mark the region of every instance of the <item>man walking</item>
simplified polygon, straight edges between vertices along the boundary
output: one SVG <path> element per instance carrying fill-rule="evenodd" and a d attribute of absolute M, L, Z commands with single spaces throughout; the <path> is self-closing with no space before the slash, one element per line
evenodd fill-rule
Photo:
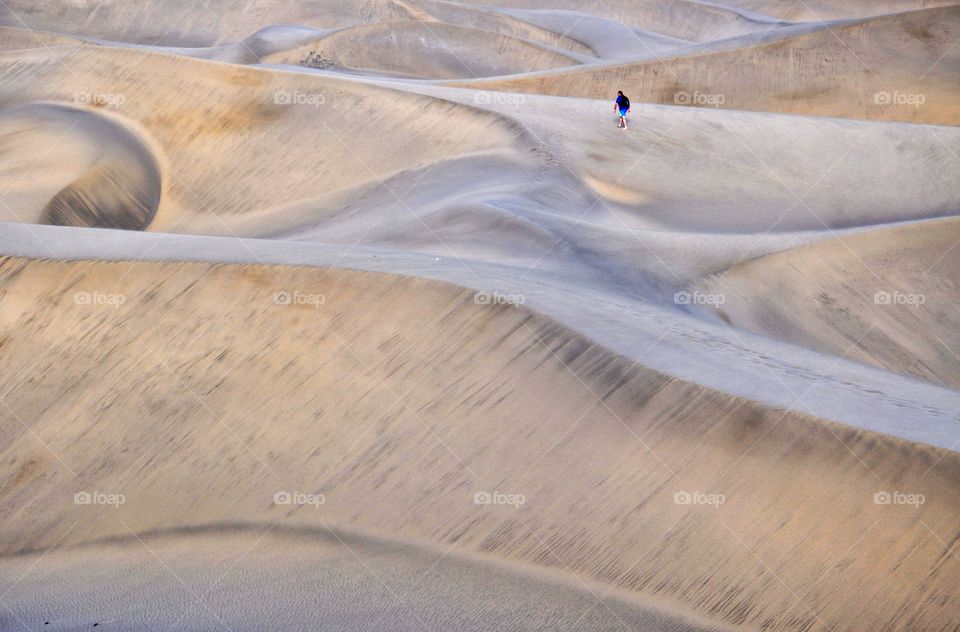
<path fill-rule="evenodd" d="M 627 122 L 626 117 L 630 109 L 630 100 L 624 95 L 622 91 L 618 91 L 615 106 L 615 111 L 619 111 L 619 119 L 617 127 L 620 128 L 627 129 Z"/>

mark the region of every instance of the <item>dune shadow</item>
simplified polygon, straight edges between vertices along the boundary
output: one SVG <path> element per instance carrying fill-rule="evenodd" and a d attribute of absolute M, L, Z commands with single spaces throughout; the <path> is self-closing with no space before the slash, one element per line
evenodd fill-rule
<path fill-rule="evenodd" d="M 0 113 L 0 146 L 4 147 L 3 153 L 21 152 L 25 148 L 41 156 L 30 164 L 39 172 L 30 175 L 56 183 L 69 178 L 68 182 L 51 197 L 39 212 L 38 222 L 51 225 L 145 230 L 155 216 L 162 197 L 163 176 L 160 162 L 147 138 L 116 115 L 85 108 L 43 102 L 29 104 Z M 69 152 L 77 155 L 79 164 L 69 171 L 53 169 L 45 174 L 47 152 Z"/>

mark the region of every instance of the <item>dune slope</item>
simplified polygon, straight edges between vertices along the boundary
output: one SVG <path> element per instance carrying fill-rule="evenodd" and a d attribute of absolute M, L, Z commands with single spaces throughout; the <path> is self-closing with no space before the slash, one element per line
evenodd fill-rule
<path fill-rule="evenodd" d="M 269 63 L 310 63 L 311 54 L 326 67 L 371 71 L 382 74 L 437 79 L 472 78 L 516 73 L 536 69 L 548 69 L 579 64 L 577 59 L 535 43 L 474 28 L 444 24 L 426 24 L 416 21 L 403 21 L 364 26 L 341 30 L 305 47 L 266 57 L 262 60 Z"/>
<path fill-rule="evenodd" d="M 713 312 L 732 325 L 799 344 L 956 388 L 960 387 L 960 346 L 958 309 L 960 270 L 955 252 L 960 242 L 960 220 L 950 219 L 880 229 L 853 236 L 841 237 L 748 261 L 702 282 L 700 290 L 724 295 L 726 301 Z"/>
<path fill-rule="evenodd" d="M 3 198 L 4 218 L 48 224 L 142 230 L 151 223 L 161 202 L 164 183 L 161 165 L 162 153 L 142 130 L 137 129 L 124 119 L 97 113 L 89 109 L 52 103 L 33 103 L 0 112 L 0 174 L 10 181 L 29 184 L 5 191 Z M 106 107 L 107 101 L 93 105 Z"/>
<path fill-rule="evenodd" d="M 289 528 L 265 524 L 231 524 L 136 535 L 72 549 L 53 555 L 35 553 L 0 559 L 0 569 L 16 575 L 30 567 L 29 577 L 5 594 L 5 602 L 16 615 L 0 614 L 0 625 L 40 625 L 47 630 L 118 626 L 157 631 L 201 629 L 262 630 L 264 625 L 300 630 L 390 629 L 399 631 L 508 629 L 536 631 L 546 625 L 561 629 L 608 630 L 617 625 L 633 629 L 678 632 L 717 632 L 728 628 L 673 612 L 577 579 L 564 581 L 514 565 L 495 564 L 447 551 L 441 556 L 436 551 L 319 528 Z M 137 576 L 152 587 L 146 595 L 131 584 L 116 585 L 117 576 Z M 255 609 L 238 607 L 239 603 L 256 604 Z"/>
<path fill-rule="evenodd" d="M 771 629 L 866 626 L 947 627 L 957 624 L 954 599 L 960 569 L 946 548 L 956 535 L 960 458 L 955 454 L 769 408 L 663 376 L 623 359 L 542 317 L 512 305 L 479 305 L 470 292 L 424 280 L 333 270 L 194 264 L 62 262 L 8 259 L 3 263 L 4 409 L 3 549 L 8 554 L 193 525 L 245 522 L 356 530 L 551 568 L 674 604 L 724 622 Z M 121 506 L 74 504 L 76 493 L 124 494 Z M 323 494 L 323 504 L 277 504 L 275 493 Z M 876 504 L 875 494 L 923 494 L 923 504 Z"/>

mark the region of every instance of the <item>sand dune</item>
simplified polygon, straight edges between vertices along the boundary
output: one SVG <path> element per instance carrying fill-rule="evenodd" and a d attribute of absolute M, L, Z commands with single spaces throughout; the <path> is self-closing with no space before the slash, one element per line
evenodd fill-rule
<path fill-rule="evenodd" d="M 736 7 L 690 0 L 656 0 L 639 3 L 628 0 L 601 0 L 586 7 L 589 14 L 620 22 L 629 26 L 683 40 L 699 42 L 714 41 L 754 32 L 765 31 L 787 23 L 775 17 L 747 11 Z M 557 2 L 546 0 L 517 0 L 505 3 L 484 0 L 475 4 L 496 6 L 531 11 L 582 11 L 586 8 L 578 2 Z"/>
<path fill-rule="evenodd" d="M 576 59 L 534 43 L 506 36 L 496 36 L 480 29 L 442 24 L 427 24 L 417 21 L 384 23 L 341 30 L 316 43 L 315 48 L 323 63 L 350 70 L 359 69 L 389 74 L 439 79 L 470 78 L 526 72 L 531 68 L 544 69 L 574 65 L 578 63 Z M 266 61 L 297 63 L 304 59 L 301 52 L 294 52 L 294 58 L 284 56 Z"/>
<path fill-rule="evenodd" d="M 118 114 L 139 123 L 160 144 L 170 161 L 169 202 L 152 227 L 160 229 L 188 221 L 191 214 L 238 215 L 244 212 L 376 181 L 397 172 L 461 154 L 500 150 L 509 152 L 523 132 L 501 117 L 411 94 L 400 94 L 372 86 L 316 78 L 305 84 L 293 76 L 137 51 L 86 47 L 37 51 L 33 73 L 18 73 L 10 82 L 16 85 L 18 101 L 49 100 L 78 102 L 89 95 L 108 104 L 116 98 Z M 375 118 L 379 134 L 366 134 L 354 127 L 365 119 L 362 108 L 377 102 L 390 103 Z M 23 56 L 9 57 L 4 63 L 22 68 Z M 137 71 L 149 56 L 152 72 L 149 76 Z M 217 178 L 207 178 L 205 168 L 217 163 Z M 262 173 L 264 185 L 255 185 L 251 175 Z M 404 148 L 401 154 L 386 150 Z"/>
<path fill-rule="evenodd" d="M 247 37 L 265 25 L 292 23 L 307 26 L 346 26 L 348 16 L 362 17 L 363 12 L 350 2 L 325 2 L 323 13 L 328 24 L 322 25 L 304 20 L 300 3 L 268 2 L 249 3 L 245 10 L 238 7 L 231 11 L 215 13 L 207 6 L 184 0 L 164 2 L 129 3 L 116 0 L 76 0 L 60 3 L 43 3 L 15 0 L 0 7 L 0 22 L 5 26 L 19 27 L 45 31 L 67 31 L 78 36 L 102 38 L 118 42 L 179 47 L 203 47 L 224 44 Z M 368 7 L 378 5 L 386 9 L 396 5 L 392 2 L 367 3 Z M 398 11 L 397 17 L 404 14 Z"/>
<path fill-rule="evenodd" d="M 52 31 L 68 28 L 72 33 L 132 43 L 174 46 L 209 46 L 225 43 L 238 36 L 246 36 L 266 24 L 294 24 L 324 28 L 332 28 L 411 19 L 430 21 L 445 13 L 463 13 L 492 6 L 528 10 L 583 10 L 582 3 L 571 1 L 515 0 L 507 3 L 477 2 L 466 5 L 435 0 L 376 0 L 359 4 L 346 0 L 326 0 L 322 2 L 292 3 L 275 0 L 257 0 L 247 10 L 217 11 L 198 7 L 184 0 L 130 4 L 116 0 L 80 0 L 54 5 L 32 3 L 25 0 L 10 0 L 0 14 L 0 24 Z M 737 8 L 688 0 L 635 3 L 628 0 L 601 0 L 588 7 L 591 14 L 622 22 L 627 25 L 690 41 L 709 41 L 769 28 L 779 20 Z"/>
<path fill-rule="evenodd" d="M 0 144 L 3 148 L 0 171 L 6 179 L 30 182 L 22 191 L 7 191 L 3 205 L 10 219 L 60 225 L 136 229 L 145 229 L 153 219 L 162 198 L 163 179 L 158 151 L 144 134 L 130 127 L 126 121 L 81 108 L 49 103 L 37 103 L 2 111 L 0 115 Z M 37 216 L 33 210 L 44 204 Z"/>
<path fill-rule="evenodd" d="M 558 29 L 549 24 L 538 24 L 536 20 L 529 20 L 524 16 L 514 12 L 501 10 L 497 7 L 487 7 L 470 4 L 449 2 L 445 0 L 422 0 L 418 3 L 423 13 L 429 16 L 430 27 L 443 23 L 480 29 L 489 32 L 534 42 L 552 48 L 561 49 L 572 55 L 595 56 L 599 54 L 592 46 L 590 42 L 583 41 L 570 29 Z M 550 15 L 561 12 L 551 10 Z"/>
<path fill-rule="evenodd" d="M 866 3 L 855 0 L 830 0 L 826 2 L 815 0 L 809 2 L 793 3 L 788 0 L 720 0 L 717 4 L 733 6 L 773 15 L 782 15 L 788 19 L 799 21 L 813 21 L 867 17 L 944 6 L 952 6 L 957 4 L 955 0 L 876 0 Z"/>
<path fill-rule="evenodd" d="M 126 537 L 104 544 L 83 547 L 58 556 L 24 555 L 0 561 L 0 566 L 15 573 L 32 566 L 29 580 L 20 584 L 5 598 L 19 619 L 0 614 L 0 623 L 42 622 L 45 630 L 70 629 L 95 623 L 100 627 L 135 625 L 138 630 L 229 628 L 233 630 L 256 630 L 268 625 L 291 629 L 375 629 L 412 630 L 464 628 L 464 618 L 486 629 L 540 630 L 544 627 L 607 630 L 613 625 L 682 632 L 720 631 L 726 627 L 678 615 L 666 607 L 655 608 L 619 591 L 611 593 L 599 585 L 559 578 L 511 565 L 495 565 L 448 551 L 439 561 L 434 551 L 324 529 L 294 528 L 254 524 L 236 524 L 184 529 Z M 146 596 L 128 585 L 116 586 L 115 575 L 139 575 L 153 588 Z M 256 620 L 236 607 L 242 601 L 258 604 Z M 51 604 L 82 603 L 78 611 Z M 156 554 L 167 567 L 156 566 Z M 127 605 L 132 602 L 143 604 L 135 610 Z M 355 608 L 358 602 L 370 605 L 362 609 Z M 106 604 L 100 597 L 109 594 Z"/>
<path fill-rule="evenodd" d="M 29 258 L 81 260 L 184 262 L 331 267 L 431 279 L 480 292 L 523 296 L 527 305 L 571 330 L 582 332 L 605 348 L 655 371 L 779 409 L 790 410 L 918 443 L 951 449 L 956 442 L 960 396 L 951 390 L 739 330 L 699 316 L 693 306 L 676 303 L 676 293 L 643 278 L 656 268 L 639 275 L 643 285 L 634 299 L 623 289 L 623 278 L 608 271 L 590 275 L 558 260 L 540 269 L 433 256 L 400 250 L 277 239 L 251 239 L 16 224 L 0 224 L 0 247 L 6 252 Z M 760 251 L 751 235 L 715 240 L 715 252 L 703 247 L 703 238 L 647 236 L 644 243 L 648 258 L 663 259 L 661 284 L 689 278 L 691 284 L 702 277 L 704 268 L 716 265 L 716 257 L 726 257 L 728 268 L 742 252 Z M 793 239 L 793 245 L 810 242 L 801 235 Z M 685 252 L 697 252 L 697 256 L 680 256 Z"/>
<path fill-rule="evenodd" d="M 960 87 L 956 74 L 960 52 L 953 45 L 960 36 L 960 6 L 949 6 L 837 25 L 819 24 L 812 33 L 805 27 L 798 36 L 784 38 L 772 30 L 766 37 L 772 41 L 750 41 L 749 36 L 735 46 L 727 45 L 719 52 L 660 58 L 646 62 L 491 80 L 469 85 L 490 89 L 592 98 L 608 98 L 620 88 L 636 101 L 694 106 L 783 112 L 875 120 L 891 120 L 949 125 L 960 124 Z"/>
<path fill-rule="evenodd" d="M 584 44 L 597 58 L 607 60 L 625 58 L 632 59 L 647 58 L 667 54 L 672 51 L 689 49 L 695 44 L 691 41 L 665 35 L 653 31 L 631 27 L 611 19 L 604 18 L 577 11 L 504 9 L 499 9 L 506 15 L 562 33 Z"/>
<path fill-rule="evenodd" d="M 122 98 L 122 106 L 104 109 L 137 123 L 156 141 L 169 165 L 168 189 L 151 230 L 256 236 L 303 233 L 327 239 L 332 230 L 351 242 L 396 243 L 395 236 L 376 242 L 392 213 L 402 215 L 409 226 L 399 238 L 429 242 L 434 251 L 467 253 L 457 241 L 480 238 L 494 248 L 510 231 L 459 232 L 437 240 L 415 215 L 442 212 L 426 224 L 455 222 L 462 204 L 550 233 L 548 248 L 571 219 L 585 219 L 617 229 L 669 227 L 695 231 L 822 230 L 944 215 L 960 208 L 960 191 L 951 173 L 937 169 L 960 150 L 960 138 L 954 130 L 933 130 L 921 136 L 912 128 L 674 108 L 638 108 L 637 129 L 627 138 L 611 127 L 601 104 L 525 95 L 521 101 L 501 100 L 493 93 L 421 87 L 419 94 L 352 81 L 241 68 L 147 52 L 100 48 L 41 50 L 26 72 L 22 54 L 5 62 L 19 67 L 17 101 Z M 812 151 L 834 156 L 831 164 L 807 159 Z M 207 178 L 203 165 L 218 164 L 217 178 Z M 47 203 L 47 190 L 36 193 L 34 206 Z M 152 69 L 148 81 L 137 69 L 145 64 Z M 193 96 L 186 104 L 179 96 L 187 90 Z M 527 255 L 534 261 L 544 253 L 542 249 Z M 419 144 L 424 135 L 432 140 L 427 148 Z M 17 199 L 21 214 L 33 214 Z M 696 177 L 697 188 L 681 186 Z M 509 165 L 510 176 L 495 165 Z M 406 146 L 400 154 L 386 150 Z"/>
<path fill-rule="evenodd" d="M 960 240 L 960 222 L 954 218 L 940 221 L 888 228 L 850 237 L 843 237 L 749 261 L 704 282 L 705 291 L 722 293 L 728 300 L 714 313 L 731 324 L 896 371 L 955 387 L 960 386 L 960 358 L 955 354 L 960 345 L 957 332 L 960 319 L 956 281 L 960 272 L 954 252 Z"/>
<path fill-rule="evenodd" d="M 32 421 L 5 425 L 7 455 L 5 552 L 12 552 L 226 520 L 316 527 L 331 524 L 559 569 L 644 595 L 662 598 L 726 622 L 777 629 L 864 625 L 872 628 L 898 620 L 911 627 L 941 627 L 954 619 L 949 600 L 959 584 L 957 563 L 946 560 L 919 586 L 914 571 L 942 557 L 956 518 L 957 455 L 753 404 L 656 374 L 518 307 L 477 305 L 471 292 L 413 279 L 329 270 L 170 264 L 61 263 L 10 259 L 4 263 L 4 397 L 10 417 Z M 85 491 L 126 495 L 120 509 L 90 504 L 80 520 L 72 494 Z M 874 504 L 874 494 L 889 490 L 926 495 L 920 507 Z M 276 505 L 273 494 L 283 491 L 325 495 L 319 507 Z M 485 491 L 524 495 L 521 506 L 474 504 L 474 494 Z M 674 493 L 724 494 L 720 506 L 675 504 Z M 62 393 L 52 404 L 40 395 L 51 388 Z"/>
<path fill-rule="evenodd" d="M 537 630 L 946 630 L 959 628 L 960 343 L 958 323 L 960 3 L 935 1 L 694 0 L 449 0 L 9 1 L 0 4 L 0 584 L 0 629 Z M 633 99 L 629 131 L 617 129 L 612 100 L 619 87 Z"/>

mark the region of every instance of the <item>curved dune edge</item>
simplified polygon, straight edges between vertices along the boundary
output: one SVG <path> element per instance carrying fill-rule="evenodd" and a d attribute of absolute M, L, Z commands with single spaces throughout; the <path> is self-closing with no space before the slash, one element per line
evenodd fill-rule
<path fill-rule="evenodd" d="M 960 387 L 960 361 L 955 350 L 960 349 L 960 313 L 956 309 L 960 296 L 960 263 L 954 253 L 960 239 L 960 218 L 951 218 L 884 228 L 855 235 L 836 238 L 748 261 L 701 282 L 699 291 L 724 296 L 724 303 L 708 311 L 734 326 L 882 368 L 956 388 Z"/>
<path fill-rule="evenodd" d="M 159 150 L 142 129 L 136 129 L 133 122 L 89 108 L 53 103 L 29 103 L 22 106 L 0 110 L 0 144 L 16 147 L 16 152 L 7 152 L 0 164 L 0 172 L 9 177 L 28 178 L 32 186 L 41 190 L 49 186 L 62 187 L 39 208 L 32 190 L 13 196 L 5 195 L 5 208 L 15 207 L 21 216 L 35 218 L 35 222 L 54 225 L 145 230 L 153 220 L 160 206 L 165 181 Z M 89 100 L 94 107 L 108 107 L 106 100 L 101 104 L 93 94 Z M 78 156 L 77 160 L 59 162 L 64 154 Z M 25 151 L 40 157 L 24 162 Z M 52 168 L 43 168 L 42 163 L 58 160 Z"/>
<path fill-rule="evenodd" d="M 20 622 L 30 625 L 77 626 L 86 624 L 136 625 L 138 629 L 168 629 L 175 618 L 188 627 L 224 624 L 232 630 L 261 628 L 268 621 L 282 621 L 285 627 L 355 628 L 383 625 L 384 611 L 392 610 L 390 629 L 541 630 L 546 622 L 563 629 L 606 630 L 614 623 L 634 629 L 702 632 L 734 629 L 677 612 L 669 604 L 640 600 L 634 595 L 576 577 L 490 558 L 317 526 L 299 527 L 265 523 L 188 525 L 170 530 L 139 533 L 69 548 L 59 548 L 0 557 L 0 571 L 18 577 L 29 566 L 29 576 L 5 593 L 5 602 Z M 151 586 L 150 594 L 130 595 L 114 581 L 116 576 L 134 575 Z M 234 607 L 236 601 L 256 604 L 256 622 L 251 622 L 251 612 Z M 109 565 L 110 573 L 98 572 Z"/>
<path fill-rule="evenodd" d="M 634 101 L 675 105 L 946 125 L 960 125 L 960 85 L 954 70 L 960 62 L 960 52 L 952 45 L 960 36 L 960 6 L 953 5 L 873 18 L 761 43 L 745 40 L 741 48 L 603 67 L 541 72 L 529 76 L 509 77 L 454 83 L 462 87 L 602 99 L 609 99 L 613 90 L 622 89 Z"/>
<path fill-rule="evenodd" d="M 191 264 L 62 262 L 4 258 L 1 270 L 4 399 L 11 422 L 3 425 L 2 534 L 5 554 L 211 522 L 277 522 L 282 525 L 333 525 L 568 572 L 720 621 L 765 629 L 809 629 L 825 622 L 837 627 L 948 627 L 958 623 L 951 601 L 960 589 L 960 567 L 945 548 L 958 535 L 960 455 L 781 411 L 669 378 L 636 365 L 533 313 L 506 304 L 484 305 L 470 292 L 441 283 L 369 273 L 260 266 Z M 283 491 L 325 495 L 323 507 L 276 505 L 274 495 Z M 124 494 L 122 507 L 74 504 L 74 493 Z M 520 506 L 475 503 L 475 493 L 523 494 Z M 923 494 L 923 504 L 876 504 L 875 494 Z M 29 431 L 14 418 L 31 420 Z"/>

